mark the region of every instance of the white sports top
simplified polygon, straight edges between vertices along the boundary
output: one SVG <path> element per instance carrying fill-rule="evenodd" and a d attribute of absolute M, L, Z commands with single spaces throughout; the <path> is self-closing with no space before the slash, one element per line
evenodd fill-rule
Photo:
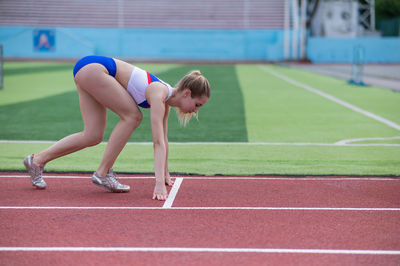
<path fill-rule="evenodd" d="M 169 89 L 169 93 L 165 101 L 166 101 L 171 97 L 173 90 L 171 86 L 150 73 L 143 70 L 135 66 L 133 70 L 129 81 L 127 90 L 128 92 L 139 106 L 143 108 L 150 108 L 150 106 L 146 99 L 145 95 L 146 89 L 150 83 L 155 82 L 160 82 L 165 85 Z"/>

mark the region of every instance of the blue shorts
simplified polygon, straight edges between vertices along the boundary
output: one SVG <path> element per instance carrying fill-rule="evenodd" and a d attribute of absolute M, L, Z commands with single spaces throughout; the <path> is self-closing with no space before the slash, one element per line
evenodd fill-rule
<path fill-rule="evenodd" d="M 115 77 L 117 69 L 116 64 L 113 58 L 101 56 L 97 56 L 91 55 L 93 56 L 87 56 L 80 59 L 75 65 L 73 72 L 74 77 L 79 70 L 85 66 L 92 63 L 97 63 L 103 65 L 107 70 L 111 76 Z"/>

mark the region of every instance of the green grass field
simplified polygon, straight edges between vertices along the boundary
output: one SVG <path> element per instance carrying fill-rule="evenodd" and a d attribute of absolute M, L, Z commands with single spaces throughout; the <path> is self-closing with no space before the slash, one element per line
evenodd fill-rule
<path fill-rule="evenodd" d="M 137 64 L 173 85 L 191 69 L 199 69 L 209 80 L 212 88 L 211 99 L 200 111 L 198 121 L 194 119 L 185 129 L 180 126 L 173 111 L 169 119 L 170 169 L 172 173 L 213 175 L 217 174 L 232 175 L 274 174 L 293 175 L 400 175 L 400 137 L 399 129 L 372 118 L 289 82 L 285 78 L 313 88 L 400 126 L 400 94 L 374 86 L 358 87 L 349 85 L 344 81 L 296 69 L 273 65 L 199 65 L 165 64 Z M 82 130 L 78 99 L 72 76 L 73 63 L 35 62 L 6 62 L 4 66 L 4 89 L 0 91 L 0 151 L 0 170 L 23 170 L 22 160 L 28 153 L 36 153 L 48 147 L 51 143 L 34 143 L 29 141 L 55 141 L 69 134 Z M 115 169 L 120 172 L 153 173 L 153 156 L 152 145 L 147 143 L 152 140 L 149 120 L 149 110 L 143 110 L 144 120 L 131 137 L 132 144 L 127 145 L 116 162 Z M 46 166 L 46 171 L 94 171 L 100 162 L 105 145 L 101 144 L 53 161 Z M 105 137 L 105 142 L 117 121 L 118 117 L 110 112 Z M 345 145 L 335 145 L 336 142 L 348 140 Z M 20 142 L 5 142 L 13 139 Z M 270 73 L 279 73 L 280 77 Z"/>

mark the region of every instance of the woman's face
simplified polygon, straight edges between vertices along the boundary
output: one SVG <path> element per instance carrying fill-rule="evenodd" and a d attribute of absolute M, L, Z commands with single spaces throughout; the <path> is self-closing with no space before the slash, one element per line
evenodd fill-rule
<path fill-rule="evenodd" d="M 192 99 L 190 90 L 185 90 L 185 91 L 181 100 L 181 103 L 180 108 L 183 113 L 197 113 L 199 108 L 205 104 L 208 100 L 209 98 L 205 96 L 197 97 L 193 98 Z"/>

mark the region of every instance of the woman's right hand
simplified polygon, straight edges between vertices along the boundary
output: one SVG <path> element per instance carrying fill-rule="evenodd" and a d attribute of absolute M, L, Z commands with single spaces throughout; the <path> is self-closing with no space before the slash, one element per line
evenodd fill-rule
<path fill-rule="evenodd" d="M 168 193 L 164 182 L 160 182 L 162 183 L 156 181 L 156 184 L 154 190 L 152 199 L 155 200 L 155 199 L 161 201 L 165 201 L 167 199 Z"/>

